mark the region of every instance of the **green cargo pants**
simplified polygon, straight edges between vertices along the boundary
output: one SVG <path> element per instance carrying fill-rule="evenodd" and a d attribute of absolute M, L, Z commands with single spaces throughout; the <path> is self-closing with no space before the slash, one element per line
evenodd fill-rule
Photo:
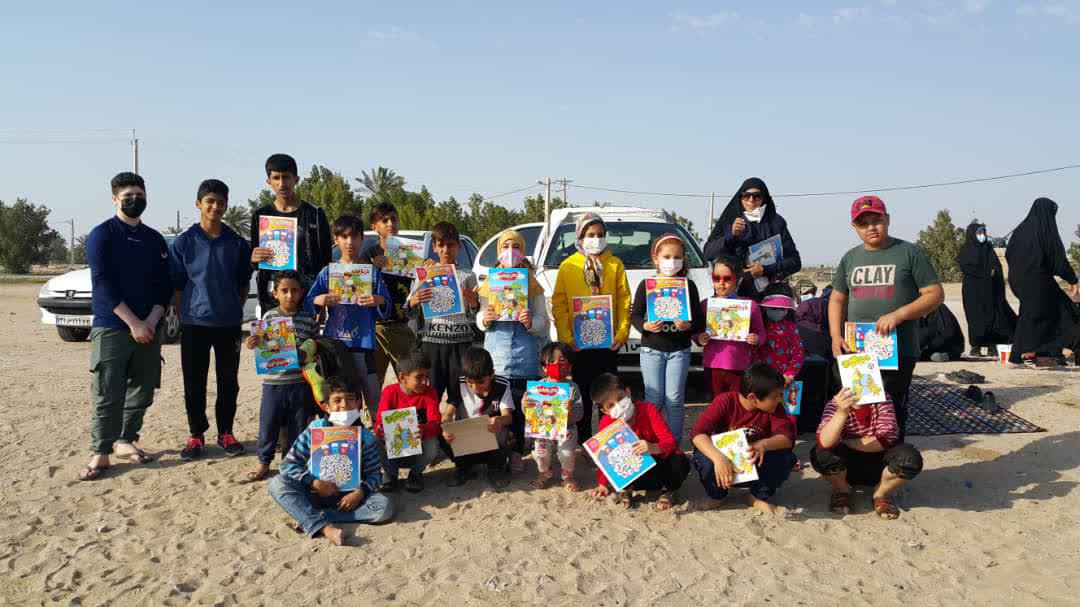
<path fill-rule="evenodd" d="M 154 392 L 160 385 L 161 374 L 160 341 L 156 338 L 151 344 L 138 344 L 127 329 L 94 328 L 91 332 L 91 352 L 90 371 L 92 375 L 92 404 L 91 449 L 95 454 L 110 455 L 115 442 L 134 442 L 138 440 L 145 413 L 153 401 Z"/>

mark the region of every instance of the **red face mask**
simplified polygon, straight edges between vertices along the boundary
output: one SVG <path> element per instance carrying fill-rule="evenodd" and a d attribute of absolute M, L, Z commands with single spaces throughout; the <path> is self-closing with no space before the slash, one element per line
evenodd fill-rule
<path fill-rule="evenodd" d="M 556 363 L 548 363 L 544 365 L 545 374 L 556 381 L 564 381 L 570 374 L 570 364 L 564 360 Z"/>

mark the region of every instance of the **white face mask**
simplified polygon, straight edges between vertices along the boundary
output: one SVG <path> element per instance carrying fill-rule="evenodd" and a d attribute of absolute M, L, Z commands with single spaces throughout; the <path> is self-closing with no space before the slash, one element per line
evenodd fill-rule
<path fill-rule="evenodd" d="M 585 237 L 582 242 L 582 247 L 585 252 L 590 255 L 598 255 L 606 249 L 606 238 L 600 237 Z"/>
<path fill-rule="evenodd" d="M 755 223 L 760 222 L 764 215 L 766 206 L 763 204 L 756 209 L 752 211 L 744 211 L 744 216 L 746 220 Z"/>
<path fill-rule="evenodd" d="M 667 259 L 660 259 L 658 263 L 658 269 L 659 273 L 665 276 L 674 276 L 682 269 L 683 263 L 683 259 L 673 258 Z"/>
<path fill-rule="evenodd" d="M 809 294 L 805 294 L 800 297 L 800 301 L 807 301 L 815 297 L 813 296 L 815 295 L 807 293 Z"/>
<path fill-rule="evenodd" d="M 351 409 L 353 410 L 329 412 L 328 419 L 333 425 L 340 426 L 351 426 L 359 419 L 360 413 L 358 409 Z"/>
<path fill-rule="evenodd" d="M 614 419 L 619 419 L 628 423 L 633 416 L 635 411 L 634 403 L 629 396 L 625 396 L 615 403 L 609 410 L 608 415 Z"/>
<path fill-rule="evenodd" d="M 984 243 L 988 240 L 986 234 L 982 233 L 978 233 L 977 235 L 976 233 L 976 240 L 980 243 Z"/>
<path fill-rule="evenodd" d="M 787 313 L 787 310 L 781 309 L 766 309 L 766 315 L 771 322 L 778 322 L 784 319 Z"/>

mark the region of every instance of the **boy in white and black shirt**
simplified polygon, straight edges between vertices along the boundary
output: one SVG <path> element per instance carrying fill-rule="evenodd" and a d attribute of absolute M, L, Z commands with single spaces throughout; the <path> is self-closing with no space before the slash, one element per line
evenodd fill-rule
<path fill-rule="evenodd" d="M 489 431 L 497 434 L 498 449 L 487 452 L 455 457 L 452 453 L 453 436 L 444 430 L 443 434 L 456 467 L 455 474 L 448 484 L 456 487 L 467 482 L 470 469 L 478 464 L 487 464 L 487 481 L 497 488 L 506 486 L 509 482 L 505 471 L 511 438 L 508 428 L 514 408 L 509 379 L 494 374 L 494 363 L 489 353 L 482 348 L 473 347 L 465 351 L 462 357 L 463 376 L 449 391 L 448 404 L 443 407 L 443 423 L 483 416 L 489 417 Z"/>

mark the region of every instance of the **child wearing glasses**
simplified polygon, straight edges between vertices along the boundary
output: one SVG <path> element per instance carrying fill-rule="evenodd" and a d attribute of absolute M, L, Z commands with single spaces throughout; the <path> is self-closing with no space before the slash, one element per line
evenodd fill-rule
<path fill-rule="evenodd" d="M 750 332 L 745 342 L 712 339 L 707 332 L 697 334 L 694 339 L 703 349 L 703 365 L 713 401 L 721 394 L 733 391 L 738 391 L 742 375 L 754 358 L 755 349 L 766 339 L 766 332 L 758 303 L 751 301 L 751 313 Z M 736 295 L 744 268 L 743 264 L 738 258 L 722 255 L 712 262 L 712 279 L 715 297 L 734 299 L 746 299 Z M 701 301 L 702 311 L 707 311 L 708 299 Z"/>

